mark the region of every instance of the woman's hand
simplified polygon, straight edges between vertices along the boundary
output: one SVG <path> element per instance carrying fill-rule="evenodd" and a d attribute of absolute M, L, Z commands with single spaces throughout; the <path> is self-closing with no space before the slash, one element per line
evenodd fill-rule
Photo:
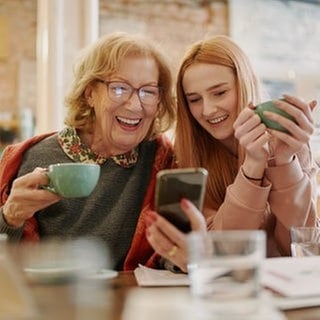
<path fill-rule="evenodd" d="M 60 200 L 62 197 L 45 190 L 39 189 L 39 186 L 48 184 L 48 177 L 45 175 L 46 169 L 36 168 L 33 172 L 29 173 L 14 180 L 9 196 L 3 207 L 3 216 L 8 225 L 12 227 L 22 227 L 26 220 L 34 215 L 34 213 Z"/>
<path fill-rule="evenodd" d="M 266 145 L 271 136 L 267 132 L 267 128 L 261 121 L 259 116 L 254 112 L 254 107 L 252 103 L 248 107 L 243 109 L 238 116 L 233 126 L 235 131 L 234 134 L 236 139 L 238 139 L 240 145 L 244 148 L 245 152 L 245 157 L 243 165 L 243 170 L 246 175 L 253 178 L 258 179 L 263 177 L 264 172 L 269 156 Z"/>
<path fill-rule="evenodd" d="M 183 272 L 187 272 L 188 255 L 187 246 L 187 234 L 182 232 L 164 218 L 155 212 L 156 211 L 148 211 L 146 223 L 147 225 L 146 235 L 149 242 L 153 248 L 158 254 L 167 259 L 180 268 Z M 190 220 L 191 224 L 191 229 L 194 231 L 206 231 L 206 223 L 202 214 L 193 204 L 193 203 L 186 199 L 182 199 L 180 204 L 182 209 Z"/>
<path fill-rule="evenodd" d="M 291 115 L 296 119 L 296 123 L 284 117 L 272 112 L 264 112 L 265 116 L 269 119 L 277 122 L 288 130 L 289 134 L 280 131 L 267 129 L 271 136 L 269 144 L 270 154 L 269 156 L 274 159 L 276 165 L 280 165 L 288 163 L 292 161 L 293 157 L 301 148 L 304 144 L 309 143 L 310 138 L 313 133 L 313 124 L 312 111 L 316 105 L 316 101 L 313 101 L 308 104 L 296 97 L 284 95 L 284 100 L 275 100 L 274 102 L 277 107 Z"/>

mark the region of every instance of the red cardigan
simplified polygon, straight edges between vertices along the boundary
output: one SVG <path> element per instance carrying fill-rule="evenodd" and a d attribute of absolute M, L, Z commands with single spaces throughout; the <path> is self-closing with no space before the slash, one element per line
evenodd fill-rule
<path fill-rule="evenodd" d="M 157 139 L 158 146 L 150 182 L 145 195 L 141 212 L 137 224 L 132 242 L 124 263 L 123 270 L 132 270 L 136 268 L 139 263 L 156 268 L 158 263 L 159 256 L 154 253 L 154 251 L 147 241 L 145 234 L 146 228 L 145 217 L 147 209 L 154 209 L 154 193 L 155 189 L 156 175 L 159 170 L 173 167 L 173 151 L 171 142 L 165 135 L 161 135 Z M 22 142 L 6 147 L 2 155 L 0 163 L 0 206 L 3 206 L 7 199 L 10 192 L 11 184 L 16 177 L 19 168 L 23 159 L 23 155 L 25 151 L 38 142 L 55 133 L 48 133 L 36 136 Z M 38 224 L 36 218 L 32 217 L 25 222 L 22 239 L 29 241 L 39 241 L 39 235 Z"/>

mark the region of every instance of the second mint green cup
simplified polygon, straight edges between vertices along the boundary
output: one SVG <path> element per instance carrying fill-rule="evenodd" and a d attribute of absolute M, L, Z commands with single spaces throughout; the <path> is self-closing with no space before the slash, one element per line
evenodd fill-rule
<path fill-rule="evenodd" d="M 100 166 L 96 164 L 80 163 L 60 163 L 56 164 L 53 164 L 48 167 L 47 175 L 49 179 L 49 185 L 45 186 L 42 186 L 42 188 L 58 194 L 66 198 L 71 198 L 86 197 L 90 195 L 94 189 L 99 179 L 100 175 Z"/>

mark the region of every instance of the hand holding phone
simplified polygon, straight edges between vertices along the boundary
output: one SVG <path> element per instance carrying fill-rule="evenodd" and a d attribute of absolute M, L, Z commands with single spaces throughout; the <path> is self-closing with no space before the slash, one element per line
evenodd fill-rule
<path fill-rule="evenodd" d="M 180 169 L 170 169 L 158 171 L 157 178 L 155 199 L 156 211 L 183 232 L 187 232 L 191 231 L 190 221 L 183 211 L 180 206 L 180 202 L 183 197 L 191 201 L 201 212 L 204 198 L 208 173 L 206 169 L 202 168 L 182 168 Z"/>

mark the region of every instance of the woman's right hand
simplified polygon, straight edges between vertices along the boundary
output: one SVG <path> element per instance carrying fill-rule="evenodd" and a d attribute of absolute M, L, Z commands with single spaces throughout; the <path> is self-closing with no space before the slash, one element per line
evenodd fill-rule
<path fill-rule="evenodd" d="M 251 103 L 247 108 L 245 108 L 241 111 L 233 125 L 235 132 L 234 134 L 236 139 L 238 139 L 240 145 L 244 148 L 245 152 L 245 157 L 243 165 L 243 168 L 245 175 L 254 178 L 262 178 L 264 173 L 265 166 L 266 166 L 269 155 L 266 146 L 270 138 L 270 136 L 267 131 L 266 125 L 262 123 L 259 117 L 254 111 L 254 107 Z"/>
<path fill-rule="evenodd" d="M 23 226 L 24 222 L 28 219 L 32 217 L 34 213 L 59 201 L 61 197 L 51 192 L 39 188 L 39 186 L 48 184 L 48 178 L 45 173 L 47 169 L 40 168 L 36 168 L 33 172 L 29 173 L 14 180 L 12 186 L 9 196 L 3 207 L 3 215 L 6 222 L 9 226 L 18 228 Z"/>
<path fill-rule="evenodd" d="M 266 126 L 261 121 L 259 116 L 254 112 L 254 108 L 253 104 L 249 104 L 249 106 L 243 109 L 239 114 L 233 126 L 235 131 L 234 135 L 249 156 L 257 161 L 266 161 L 268 158 L 268 153 L 265 147 L 266 143 L 269 141 L 269 137 Z"/>
<path fill-rule="evenodd" d="M 171 261 L 175 265 L 179 267 L 183 272 L 187 272 L 188 255 L 187 244 L 187 234 L 177 229 L 176 227 L 163 217 L 154 211 L 149 210 L 147 214 L 147 220 L 146 218 L 147 228 L 146 233 L 148 241 L 156 252 L 163 257 Z M 191 224 L 191 229 L 194 231 L 206 231 L 206 223 L 203 214 L 196 208 L 192 202 L 186 199 L 182 199 L 180 204 L 182 209 L 190 220 Z"/>

